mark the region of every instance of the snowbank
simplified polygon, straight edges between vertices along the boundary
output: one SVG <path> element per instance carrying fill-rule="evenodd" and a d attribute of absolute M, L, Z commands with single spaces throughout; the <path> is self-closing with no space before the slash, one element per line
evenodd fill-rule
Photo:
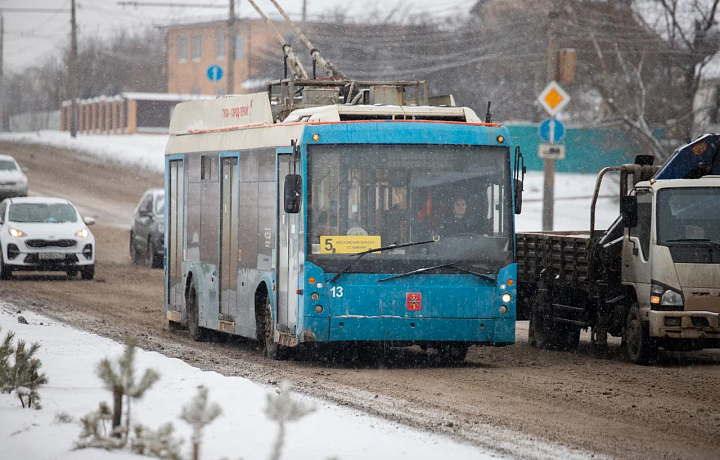
<path fill-rule="evenodd" d="M 95 366 L 104 357 L 121 355 L 123 345 L 98 336 L 79 331 L 30 312 L 22 312 L 30 325 L 18 324 L 13 306 L 1 302 L 0 307 L 1 338 L 10 330 L 16 331 L 16 339 L 42 343 L 38 354 L 50 383 L 40 389 L 43 410 L 22 409 L 15 396 L 0 394 L 0 458 L 7 460 L 35 459 L 118 460 L 147 458 L 126 453 L 108 452 L 96 449 L 70 450 L 80 431 L 78 423 L 60 424 L 54 422 L 55 413 L 66 412 L 77 420 L 97 407 L 100 401 L 112 402 L 110 393 L 104 390 L 94 372 Z M 177 434 L 186 439 L 183 448 L 184 455 L 189 456 L 189 427 L 178 418 L 182 407 L 192 398 L 201 384 L 209 389 L 210 400 L 223 405 L 224 414 L 207 427 L 201 452 L 203 460 L 215 460 L 222 458 L 254 460 L 266 459 L 278 427 L 264 416 L 265 396 L 275 388 L 265 388 L 241 377 L 229 377 L 195 368 L 178 359 L 171 359 L 157 353 L 138 350 L 136 362 L 139 375 L 145 368 L 155 368 L 161 373 L 161 380 L 132 408 L 133 420 L 154 428 L 170 420 L 176 428 Z M 284 458 L 320 460 L 335 456 L 342 460 L 361 459 L 475 459 L 488 460 L 497 456 L 473 447 L 457 443 L 445 437 L 420 432 L 349 409 L 335 406 L 307 397 L 295 395 L 301 400 L 316 407 L 317 411 L 302 420 L 288 424 Z"/>

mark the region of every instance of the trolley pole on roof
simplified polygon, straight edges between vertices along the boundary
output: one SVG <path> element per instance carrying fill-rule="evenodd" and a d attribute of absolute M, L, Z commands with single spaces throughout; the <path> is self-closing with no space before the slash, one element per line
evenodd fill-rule
<path fill-rule="evenodd" d="M 345 79 L 345 77 L 339 69 L 323 57 L 319 51 L 309 40 L 302 31 L 290 18 L 277 2 L 276 0 L 270 0 L 289 24 L 290 24 L 310 51 L 313 61 L 317 63 L 326 73 L 331 78 Z M 305 11 L 302 17 L 305 18 Z"/>
<path fill-rule="evenodd" d="M 295 79 L 305 80 L 309 79 L 308 75 L 301 62 L 294 54 L 292 46 L 286 42 L 282 35 L 264 13 L 253 0 L 248 0 L 248 1 L 258 13 L 267 25 L 268 24 L 275 31 L 276 35 L 282 46 L 287 65 Z"/>
<path fill-rule="evenodd" d="M 234 85 L 235 53 L 235 48 L 236 44 L 235 37 L 236 32 L 235 29 L 235 0 L 229 0 L 229 10 L 228 29 L 227 33 L 228 39 L 228 53 L 227 84 L 226 94 L 234 94 Z"/>

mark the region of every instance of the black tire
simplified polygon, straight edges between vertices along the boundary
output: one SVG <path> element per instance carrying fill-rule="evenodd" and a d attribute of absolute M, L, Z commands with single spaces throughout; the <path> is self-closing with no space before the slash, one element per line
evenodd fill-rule
<path fill-rule="evenodd" d="M 12 272 L 4 262 L 4 256 L 1 244 L 0 247 L 0 280 L 9 280 L 12 276 Z"/>
<path fill-rule="evenodd" d="M 147 259 L 149 268 L 154 269 L 158 268 L 162 268 L 163 264 L 164 264 L 163 260 L 156 255 L 154 244 L 150 241 L 147 248 L 148 252 Z"/>
<path fill-rule="evenodd" d="M 462 363 L 466 358 L 469 348 L 469 344 L 459 343 L 446 343 L 440 344 L 437 349 L 441 362 L 448 364 L 455 364 Z"/>
<path fill-rule="evenodd" d="M 181 323 L 174 321 L 170 321 L 169 319 L 168 324 L 168 326 L 171 331 L 177 331 L 185 329 L 184 325 Z"/>
<path fill-rule="evenodd" d="M 550 318 L 549 301 L 552 295 L 548 290 L 543 289 L 539 289 L 533 298 L 532 302 L 529 329 L 529 341 L 531 346 L 539 349 L 546 350 L 572 351 L 578 348 L 580 337 L 581 328 L 577 327 L 555 321 Z"/>
<path fill-rule="evenodd" d="M 132 264 L 137 265 L 139 265 L 140 261 L 140 257 L 134 242 L 134 236 L 132 232 L 130 234 L 130 239 L 129 250 Z"/>
<path fill-rule="evenodd" d="M 75 269 L 70 269 L 66 270 L 66 274 L 69 279 L 75 279 L 77 276 L 78 270 L 74 268 Z"/>
<path fill-rule="evenodd" d="M 95 265 L 93 264 L 91 265 L 82 266 L 81 271 L 81 278 L 84 280 L 90 280 L 94 279 L 95 273 Z"/>
<path fill-rule="evenodd" d="M 623 352 L 627 360 L 632 363 L 642 365 L 646 365 L 657 360 L 658 348 L 656 340 L 650 337 L 648 324 L 643 322 L 641 318 L 638 305 L 634 303 L 629 310 L 627 316 L 625 326 L 623 333 Z"/>
<path fill-rule="evenodd" d="M 285 346 L 281 345 L 274 340 L 274 325 L 270 300 L 268 295 L 265 298 L 264 313 L 265 311 L 263 328 L 265 344 L 265 355 L 272 360 L 283 360 L 287 358 L 288 350 Z"/>
<path fill-rule="evenodd" d="M 199 326 L 199 313 L 197 295 L 195 287 L 193 285 L 190 289 L 186 303 L 187 307 L 187 311 L 188 331 L 191 339 L 198 342 L 203 342 L 206 338 L 206 333 L 205 329 Z"/>

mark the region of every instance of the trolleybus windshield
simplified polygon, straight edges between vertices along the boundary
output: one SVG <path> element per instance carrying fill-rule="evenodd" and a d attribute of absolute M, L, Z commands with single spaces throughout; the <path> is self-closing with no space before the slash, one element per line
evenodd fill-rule
<path fill-rule="evenodd" d="M 495 271 L 512 262 L 512 226 L 509 151 L 506 147 L 447 145 L 370 145 L 338 144 L 310 146 L 308 150 L 308 224 L 307 228 L 309 260 L 327 271 L 337 271 L 346 266 L 354 254 L 374 248 L 434 239 L 430 244 L 415 245 L 368 254 L 352 266 L 349 272 L 372 272 L 398 273 L 445 264 L 458 264 L 466 268 L 482 272 Z M 446 267 L 440 272 L 457 273 L 453 268 Z"/>

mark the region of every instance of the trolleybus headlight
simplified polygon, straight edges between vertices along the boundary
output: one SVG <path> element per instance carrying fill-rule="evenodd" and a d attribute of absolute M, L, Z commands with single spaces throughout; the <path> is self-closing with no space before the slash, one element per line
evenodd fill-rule
<path fill-rule="evenodd" d="M 313 142 L 314 141 L 318 142 L 320 138 L 319 134 L 316 133 L 312 135 Z"/>
<path fill-rule="evenodd" d="M 314 301 L 317 301 L 319 298 L 319 294 L 315 292 L 314 291 L 311 295 L 311 299 Z"/>
<path fill-rule="evenodd" d="M 318 315 L 319 314 L 323 312 L 323 306 L 321 305 L 316 305 L 315 307 L 315 311 Z"/>
<path fill-rule="evenodd" d="M 502 314 L 508 313 L 507 312 L 508 310 L 506 306 L 505 305 L 501 305 L 499 308 L 499 312 Z"/>
<path fill-rule="evenodd" d="M 504 136 L 500 135 L 501 136 L 497 136 L 497 142 L 499 143 L 503 143 L 504 141 Z"/>
<path fill-rule="evenodd" d="M 502 295 L 502 298 L 503 302 L 507 303 L 511 301 L 512 298 L 510 294 L 508 293 L 506 293 Z"/>
<path fill-rule="evenodd" d="M 507 286 L 505 285 L 507 284 L 501 284 L 500 287 L 501 290 L 505 290 Z"/>

